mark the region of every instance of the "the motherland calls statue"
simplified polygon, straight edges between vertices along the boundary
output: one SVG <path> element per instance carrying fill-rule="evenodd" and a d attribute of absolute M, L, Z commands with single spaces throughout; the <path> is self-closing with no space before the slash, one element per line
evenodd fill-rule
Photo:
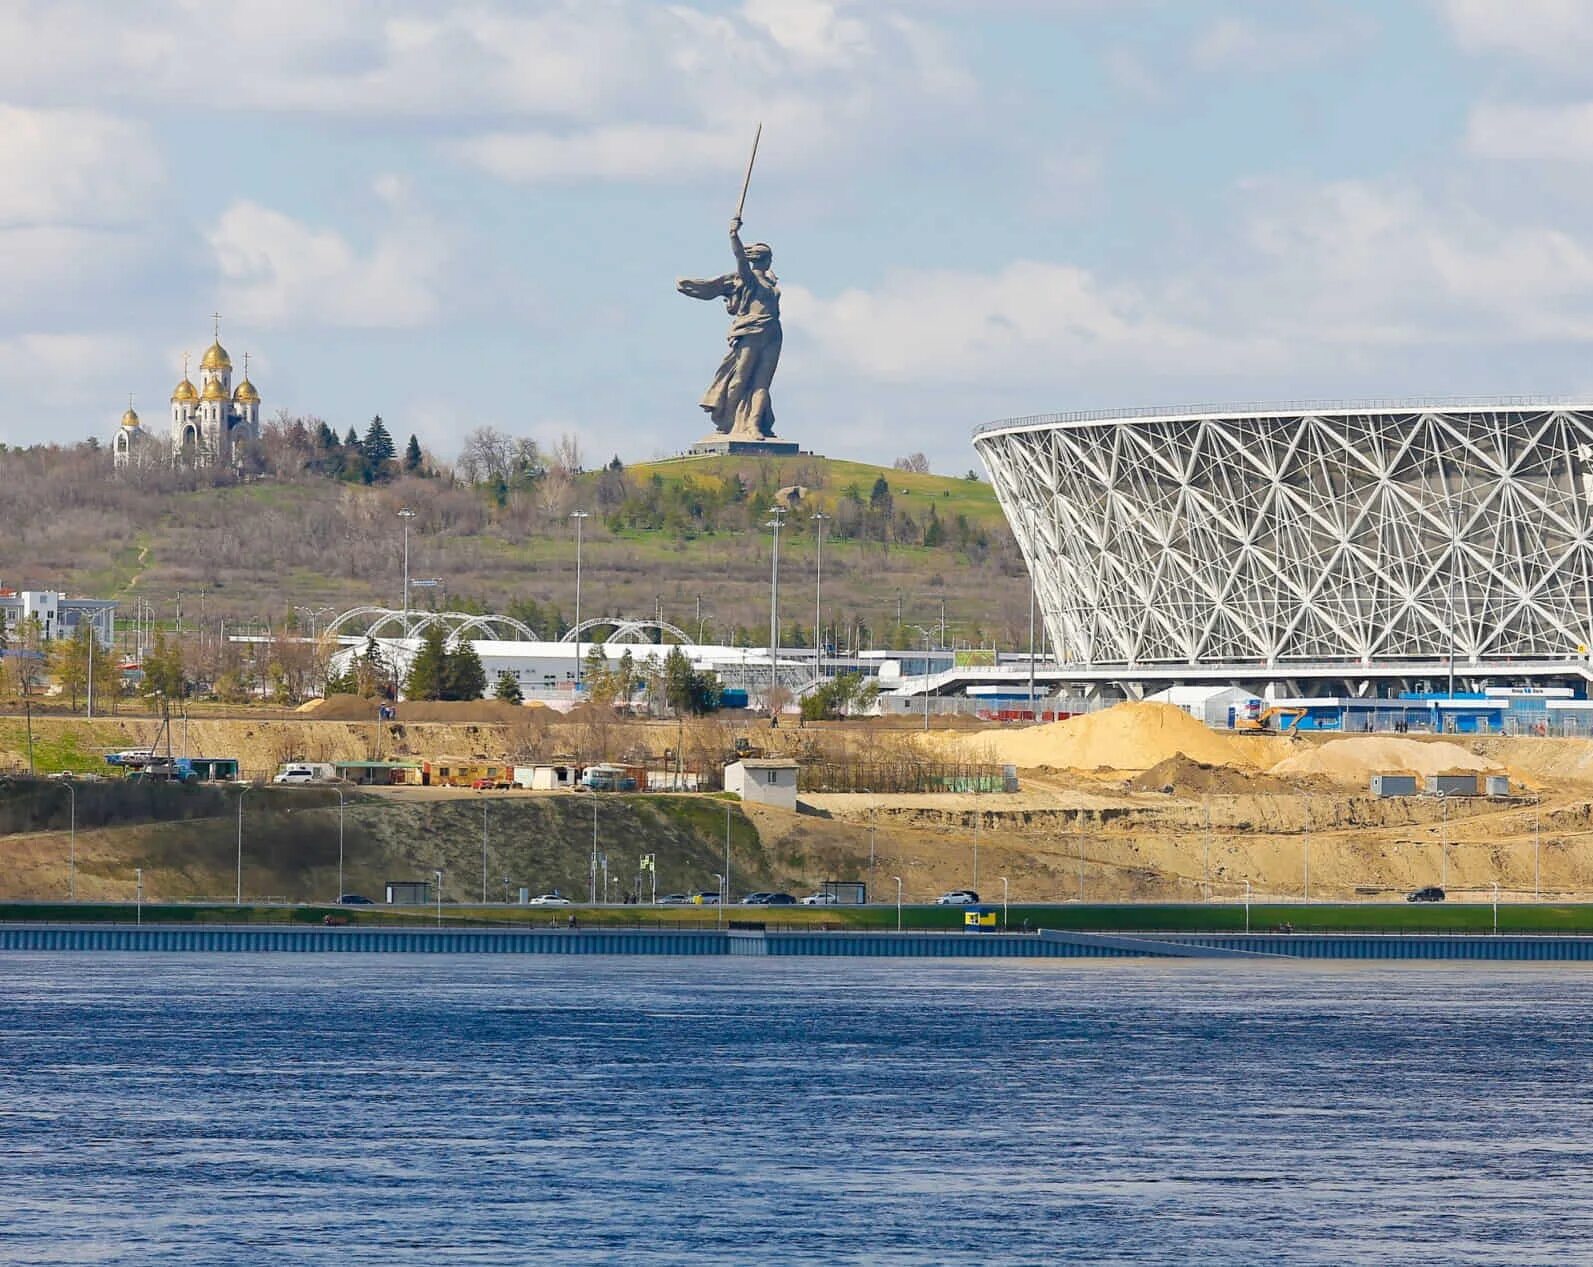
<path fill-rule="evenodd" d="M 762 242 L 743 247 L 740 237 L 740 215 L 730 222 L 730 243 L 737 271 L 710 279 L 680 279 L 676 290 L 692 298 L 706 300 L 722 298 L 731 317 L 728 350 L 699 405 L 708 412 L 719 432 L 735 440 L 762 441 L 774 436 L 774 414 L 769 390 L 780 356 L 782 341 L 778 280 L 770 270 L 772 250 Z"/>

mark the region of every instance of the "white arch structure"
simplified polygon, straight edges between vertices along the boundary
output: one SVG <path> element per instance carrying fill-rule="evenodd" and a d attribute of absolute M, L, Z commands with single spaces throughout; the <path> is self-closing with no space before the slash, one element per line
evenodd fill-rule
<path fill-rule="evenodd" d="M 442 626 L 449 641 L 485 639 L 537 641 L 536 633 L 516 618 L 499 615 L 478 615 L 460 612 L 412 612 L 408 613 L 408 636 L 418 636 L 434 626 Z M 325 627 L 325 633 L 332 636 L 375 637 L 405 637 L 405 613 L 400 610 L 377 607 L 357 607 L 341 613 Z"/>
<path fill-rule="evenodd" d="M 974 441 L 1033 575 L 1047 631 L 1063 664 L 1088 667 L 1315 662 L 1367 665 L 1408 659 L 1499 666 L 1522 659 L 1570 660 L 1593 643 L 1593 403 L 1510 398 L 1459 402 L 1380 402 L 1082 413 L 1007 420 L 978 429 Z"/>
<path fill-rule="evenodd" d="M 683 630 L 666 621 L 607 617 L 584 620 L 563 634 L 560 642 L 594 641 L 584 635 L 595 629 L 612 628 L 605 642 L 639 644 L 651 642 L 650 632 L 655 631 L 673 638 L 681 645 L 694 646 L 696 642 Z"/>

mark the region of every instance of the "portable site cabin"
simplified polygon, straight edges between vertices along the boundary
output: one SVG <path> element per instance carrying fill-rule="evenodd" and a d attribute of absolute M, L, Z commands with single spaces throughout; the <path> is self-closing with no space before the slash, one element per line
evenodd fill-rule
<path fill-rule="evenodd" d="M 572 763 L 557 763 L 551 764 L 513 767 L 512 781 L 516 787 L 534 790 L 568 790 L 573 788 L 579 780 L 580 769 Z"/>
<path fill-rule="evenodd" d="M 724 774 L 724 789 L 738 796 L 745 802 L 773 805 L 795 811 L 797 802 L 798 763 L 792 758 L 748 758 L 726 766 Z"/>
<path fill-rule="evenodd" d="M 416 785 L 421 782 L 421 767 L 416 763 L 389 761 L 346 761 L 332 763 L 336 777 L 352 784 L 367 786 L 383 786 Z"/>

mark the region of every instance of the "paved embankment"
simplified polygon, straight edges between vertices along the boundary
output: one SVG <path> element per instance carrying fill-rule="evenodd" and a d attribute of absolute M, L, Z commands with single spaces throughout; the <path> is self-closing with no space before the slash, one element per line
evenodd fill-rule
<path fill-rule="evenodd" d="M 0 928 L 0 951 L 221 953 L 420 954 L 537 954 L 807 956 L 951 958 L 1056 958 L 1099 957 L 1556 961 L 1593 961 L 1593 936 L 1335 934 L 1103 934 L 1045 931 L 1029 935 L 940 932 L 791 931 L 654 929 L 482 929 L 75 925 L 36 924 Z"/>

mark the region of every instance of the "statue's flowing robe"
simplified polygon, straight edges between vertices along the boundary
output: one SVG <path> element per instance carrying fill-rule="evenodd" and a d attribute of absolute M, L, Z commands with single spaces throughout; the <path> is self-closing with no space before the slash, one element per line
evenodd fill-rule
<path fill-rule="evenodd" d="M 775 275 L 744 266 L 736 272 L 711 279 L 681 281 L 678 286 L 681 293 L 703 300 L 722 298 L 732 319 L 728 335 L 728 350 L 700 403 L 721 433 L 752 438 L 768 438 L 774 434 L 774 415 L 769 389 L 780 356 L 782 337 L 779 309 L 779 289 Z"/>

